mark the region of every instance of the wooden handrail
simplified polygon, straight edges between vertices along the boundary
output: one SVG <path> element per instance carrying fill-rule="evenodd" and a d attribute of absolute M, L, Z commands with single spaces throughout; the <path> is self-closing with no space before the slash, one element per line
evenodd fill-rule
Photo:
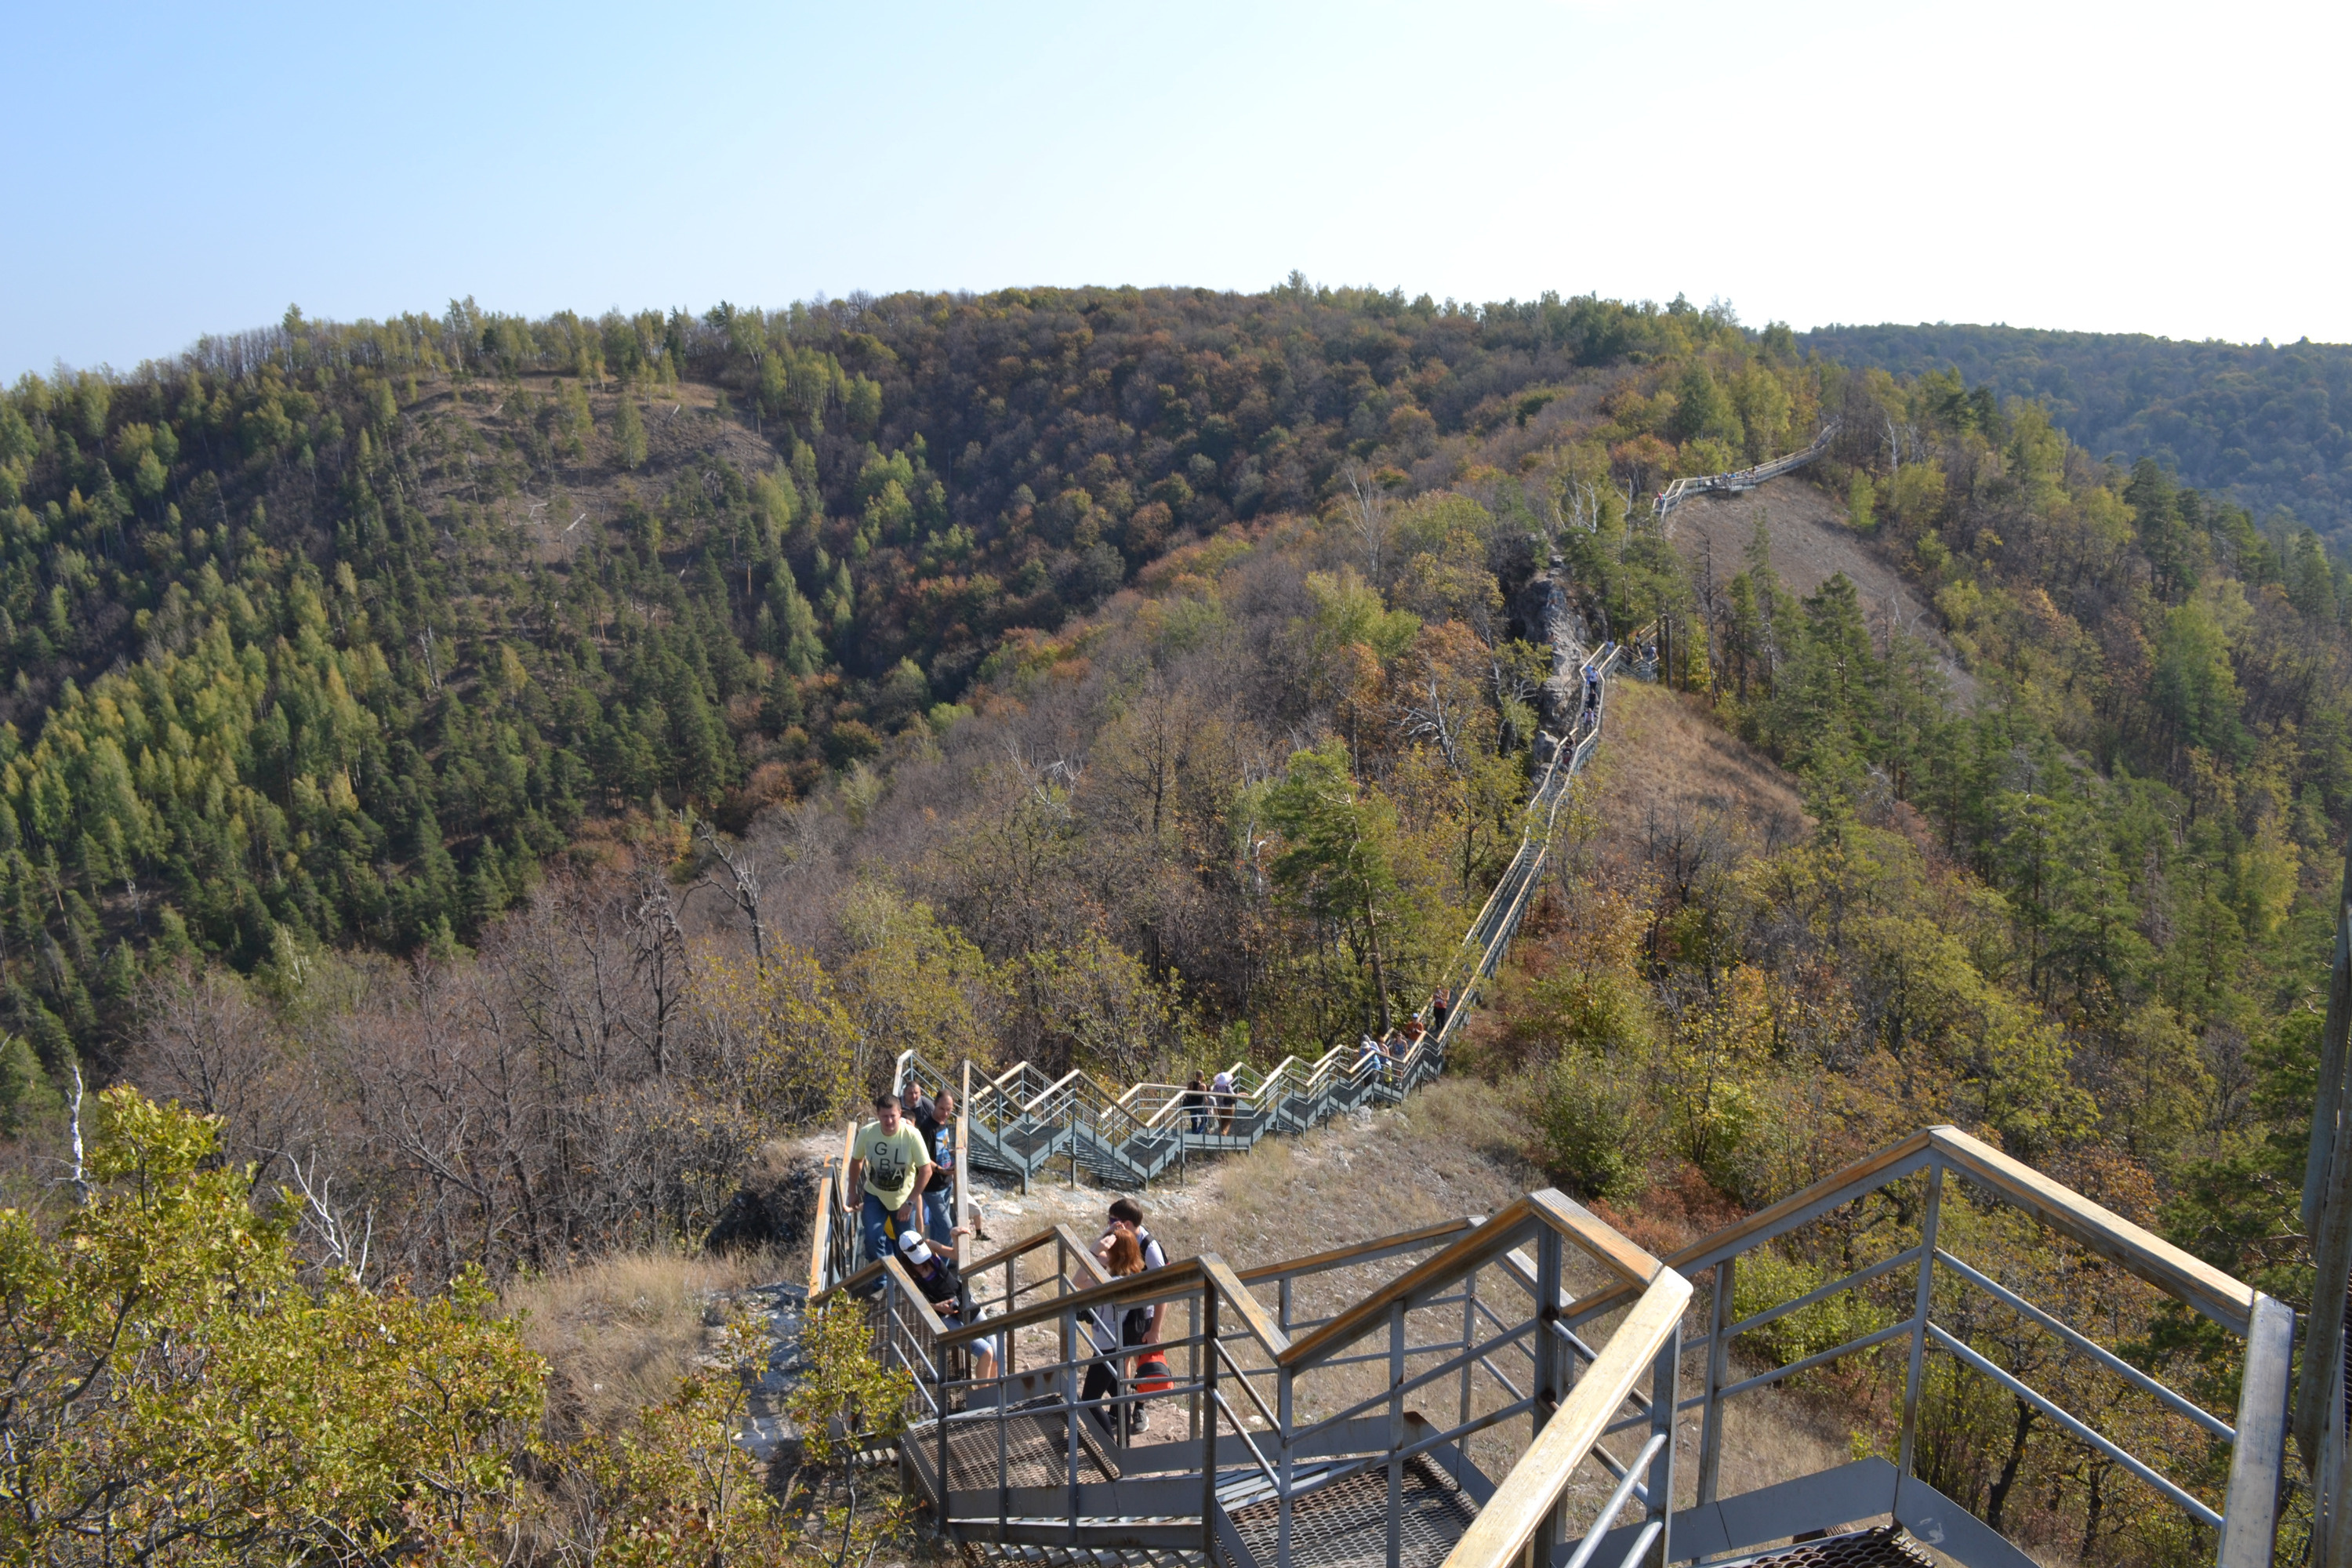
<path fill-rule="evenodd" d="M 1091 1277 L 1096 1285 L 1108 1283 L 1113 1278 L 1094 1256 L 1092 1244 L 1086 1240 L 1065 1221 L 1054 1226 L 1057 1237 L 1064 1243 L 1069 1261 L 1079 1270 Z"/>
<path fill-rule="evenodd" d="M 1696 1274 L 1913 1172 L 1937 1158 L 2003 1199 L 2242 1336 L 2247 1331 L 2256 1293 L 2249 1287 L 1956 1127 L 1940 1123 L 1922 1130 L 1727 1227 L 1676 1250 L 1664 1262 L 1678 1272 Z M 1584 1299 L 1580 1312 L 1599 1310 L 1632 1293 L 1622 1284 Z"/>
<path fill-rule="evenodd" d="M 1613 1417 L 1677 1326 L 1693 1291 L 1690 1283 L 1674 1271 L 1662 1269 L 1644 1289 L 1638 1303 L 1477 1515 L 1444 1561 L 1444 1568 L 1507 1568 L 1517 1562 Z"/>
<path fill-rule="evenodd" d="M 1206 1253 L 1143 1273 L 1108 1279 L 1070 1294 L 1013 1310 L 979 1323 L 947 1330 L 943 1342 L 959 1343 L 984 1331 L 1011 1331 L 1056 1321 L 1066 1312 L 1082 1312 L 1171 1299 L 1197 1289 L 1211 1288 L 1241 1316 L 1243 1325 L 1271 1357 L 1279 1358 L 1290 1342 L 1216 1253 Z M 1085 1268 L 1096 1268 L 1090 1254 L 1082 1254 Z"/>
<path fill-rule="evenodd" d="M 856 1293 L 861 1287 L 881 1277 L 886 1265 L 894 1259 L 885 1258 L 868 1262 L 843 1279 L 811 1297 L 809 1305 L 814 1307 L 841 1292 Z"/>
<path fill-rule="evenodd" d="M 1941 1125 L 1927 1129 L 1927 1136 L 1953 1165 L 2016 1206 L 2028 1210 L 2053 1229 L 2117 1264 L 2243 1337 L 2248 1332 L 2256 1294 L 2253 1289 L 1955 1127 Z"/>
<path fill-rule="evenodd" d="M 1221 1298 L 1238 1313 L 1245 1328 L 1269 1357 L 1279 1363 L 1294 1349 L 1291 1341 L 1255 1296 L 1233 1273 L 1218 1254 L 1201 1254 L 1201 1266 L 1205 1279 L 1217 1289 Z"/>
<path fill-rule="evenodd" d="M 1450 1237 L 1476 1226 L 1481 1221 L 1465 1217 L 1289 1260 L 1263 1265 L 1237 1271 L 1237 1279 L 1246 1286 L 1345 1267 Z"/>
<path fill-rule="evenodd" d="M 1292 1343 L 1281 1360 L 1286 1368 L 1303 1368 L 1329 1356 L 1378 1329 L 1397 1302 L 1412 1303 L 1504 1257 L 1543 1226 L 1553 1229 L 1615 1274 L 1626 1289 L 1645 1287 L 1667 1267 L 1552 1188 L 1517 1200 L 1443 1249 Z"/>
<path fill-rule="evenodd" d="M 990 1269 L 1057 1240 L 1056 1227 L 1046 1227 L 1005 1246 L 992 1253 L 966 1266 L 962 1271 L 968 1275 L 974 1275 Z"/>
<path fill-rule="evenodd" d="M 1663 1266 L 1662 1261 L 1558 1190 L 1548 1188 L 1528 1194 L 1528 1201 L 1534 1213 L 1625 1283 L 1645 1286 Z"/>
<path fill-rule="evenodd" d="M 808 1294 L 813 1300 L 825 1289 L 824 1273 L 829 1256 L 832 1226 L 834 1222 L 832 1194 L 834 1176 L 829 1172 L 821 1177 L 815 1195 L 815 1214 L 812 1230 L 807 1280 Z"/>

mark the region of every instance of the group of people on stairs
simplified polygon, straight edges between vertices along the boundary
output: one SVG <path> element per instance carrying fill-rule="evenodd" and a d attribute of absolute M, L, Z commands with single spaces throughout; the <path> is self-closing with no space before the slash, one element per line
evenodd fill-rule
<path fill-rule="evenodd" d="M 944 1324 L 951 1328 L 977 1322 L 983 1315 L 955 1260 L 956 1243 L 973 1228 L 953 1224 L 955 1100 L 947 1089 L 928 1100 L 917 1084 L 910 1107 L 888 1093 L 874 1097 L 875 1118 L 859 1130 L 853 1143 L 845 1196 L 860 1215 L 868 1258 L 896 1255 Z M 1164 1303 L 1124 1310 L 1097 1309 L 1079 1320 L 1090 1355 L 1081 1396 L 1105 1432 L 1139 1435 L 1149 1428 L 1145 1398 L 1173 1386 L 1166 1356 L 1157 1350 Z M 1106 1227 L 1091 1249 L 1096 1260 L 1112 1279 L 1166 1267 L 1166 1251 L 1145 1226 L 1140 1204 L 1123 1195 L 1108 1205 Z M 999 1336 L 992 1333 L 971 1341 L 972 1375 L 984 1380 L 996 1376 Z M 1218 1081 L 1230 1090 L 1230 1076 L 1220 1073 Z"/>

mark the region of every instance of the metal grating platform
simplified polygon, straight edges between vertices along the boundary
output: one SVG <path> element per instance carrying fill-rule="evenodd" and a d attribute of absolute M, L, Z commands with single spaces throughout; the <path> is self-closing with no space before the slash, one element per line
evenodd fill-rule
<path fill-rule="evenodd" d="M 1313 1568 L 1385 1568 L 1387 1554 L 1388 1484 L 1386 1468 L 1364 1472 L 1302 1498 L 1294 1505 L 1291 1550 L 1293 1563 Z M 1404 1465 L 1401 1506 L 1402 1545 L 1400 1568 L 1438 1568 L 1475 1516 L 1477 1507 L 1444 1470 L 1426 1459 L 1416 1458 Z M 1235 1509 L 1229 1516 L 1241 1541 L 1260 1568 L 1276 1563 L 1278 1504 L 1271 1499 Z"/>
<path fill-rule="evenodd" d="M 1003 1421 L 1003 1446 L 1000 1452 L 999 1424 L 992 1420 L 952 1424 L 949 1437 L 950 1490 L 962 1491 L 1010 1487 L 1055 1487 L 1068 1484 L 1068 1426 L 1059 1400 L 1044 1400 L 1013 1409 Z M 1078 1422 L 1078 1480 L 1084 1484 L 1118 1479 L 1118 1467 L 1099 1439 L 1089 1418 Z M 937 1453 L 935 1429 L 927 1425 L 909 1433 L 906 1447 L 929 1472 Z"/>
<path fill-rule="evenodd" d="M 1013 1545 L 966 1542 L 961 1547 L 965 1562 L 974 1565 L 988 1562 L 1027 1564 L 1034 1568 L 1205 1568 L 1208 1560 L 1200 1552 L 1161 1548 L 1091 1548 L 1080 1546 Z"/>
<path fill-rule="evenodd" d="M 1718 1568 L 1933 1568 L 1933 1562 L 1898 1525 L 1891 1525 L 1799 1543 L 1722 1564 Z"/>

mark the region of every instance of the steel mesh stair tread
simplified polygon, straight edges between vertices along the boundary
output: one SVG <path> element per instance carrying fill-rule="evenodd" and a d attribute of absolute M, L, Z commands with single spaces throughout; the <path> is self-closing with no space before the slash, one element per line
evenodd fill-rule
<path fill-rule="evenodd" d="M 1068 1484 L 1068 1426 L 1059 1398 L 1048 1397 L 1013 1407 L 1003 1422 L 1003 1467 L 1000 1470 L 999 1424 L 993 1420 L 951 1423 L 948 1441 L 950 1491 L 987 1490 L 999 1487 L 1057 1487 Z M 1078 1424 L 1078 1480 L 1084 1484 L 1118 1479 L 1119 1467 L 1088 1421 Z M 929 1468 L 937 1462 L 937 1426 L 928 1422 L 909 1430 L 903 1446 Z"/>
<path fill-rule="evenodd" d="M 1933 1568 L 1933 1560 L 1900 1526 L 1892 1524 L 1792 1544 L 1717 1564 L 1715 1568 Z"/>
<path fill-rule="evenodd" d="M 1290 1560 L 1302 1568 L 1383 1568 L 1387 1562 L 1388 1478 L 1384 1465 L 1319 1489 L 1294 1501 Z M 1404 1464 L 1399 1512 L 1402 1541 L 1400 1568 L 1438 1568 L 1477 1513 L 1476 1504 L 1442 1468 L 1422 1457 Z M 1235 1532 L 1257 1563 L 1276 1563 L 1280 1502 L 1271 1498 L 1245 1505 L 1228 1513 Z"/>

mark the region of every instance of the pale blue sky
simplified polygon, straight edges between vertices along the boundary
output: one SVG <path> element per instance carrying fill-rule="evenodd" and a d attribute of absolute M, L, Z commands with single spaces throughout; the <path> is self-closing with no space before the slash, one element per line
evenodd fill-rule
<path fill-rule="evenodd" d="M 1809 5 L 1579 3 L 948 6 L 60 5 L 4 0 L 9 221 L 0 252 L 0 374 L 172 354 L 199 334 L 274 321 L 289 301 L 337 319 L 441 308 L 455 294 L 505 310 L 782 302 L 818 292 L 1126 282 L 1261 289 L 1288 273 L 1480 300 L 1541 292 L 1729 299 L 1748 321 L 1985 321 L 2201 337 L 2352 340 L 2345 264 L 2347 121 L 2331 100 L 2352 34 L 2352 7 L 1831 1 Z"/>

